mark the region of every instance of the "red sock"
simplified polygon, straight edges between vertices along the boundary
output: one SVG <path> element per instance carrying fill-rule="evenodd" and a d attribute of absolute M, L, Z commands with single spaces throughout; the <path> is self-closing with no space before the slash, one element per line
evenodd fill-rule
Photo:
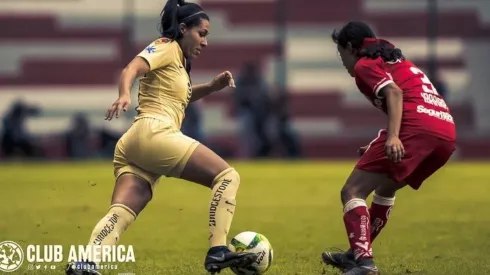
<path fill-rule="evenodd" d="M 372 253 L 370 237 L 369 230 L 370 226 L 370 217 L 366 202 L 361 199 L 353 199 L 345 204 L 344 209 L 344 221 L 348 236 L 350 244 L 351 249 L 354 253 L 356 259 L 361 258 L 373 258 Z"/>
<path fill-rule="evenodd" d="M 385 226 L 389 218 L 392 209 L 394 204 L 395 198 L 390 198 L 382 197 L 378 195 L 374 194 L 373 199 L 371 206 L 369 210 L 370 218 L 370 223 L 371 225 L 370 229 L 371 235 L 370 233 L 371 242 L 373 242 L 378 235 Z"/>

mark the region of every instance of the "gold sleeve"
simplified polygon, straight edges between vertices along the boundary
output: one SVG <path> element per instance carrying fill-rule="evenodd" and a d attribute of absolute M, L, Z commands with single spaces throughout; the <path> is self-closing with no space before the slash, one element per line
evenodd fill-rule
<path fill-rule="evenodd" d="M 150 66 L 150 70 L 153 70 L 164 67 L 168 65 L 175 59 L 176 51 L 176 45 L 173 44 L 177 42 L 172 42 L 165 38 L 160 38 L 155 40 L 142 51 L 136 56 L 138 56 L 146 60 Z"/>

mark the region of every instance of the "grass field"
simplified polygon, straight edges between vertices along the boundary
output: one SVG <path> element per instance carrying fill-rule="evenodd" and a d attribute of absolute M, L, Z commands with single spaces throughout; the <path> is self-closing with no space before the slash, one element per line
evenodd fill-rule
<path fill-rule="evenodd" d="M 434 176 L 417 192 L 408 189 L 400 192 L 388 225 L 373 246 L 377 263 L 383 274 L 451 274 L 490 274 L 490 245 L 490 216 L 488 212 L 490 163 L 452 163 Z M 338 274 L 320 264 L 320 252 L 331 246 L 346 248 L 347 240 L 343 225 L 339 191 L 351 169 L 352 162 L 304 162 L 294 163 L 264 162 L 260 163 L 234 163 L 241 175 L 242 183 L 237 199 L 238 204 L 231 235 L 247 230 L 258 231 L 267 236 L 274 247 L 275 259 L 268 275 L 295 275 Z M 0 165 L 2 204 L 0 227 L 0 241 L 11 240 L 26 246 L 30 244 L 86 244 L 93 226 L 107 211 L 113 185 L 112 167 L 109 161 L 96 163 L 27 165 L 11 164 Z M 139 275 L 168 274 L 198 275 L 206 273 L 203 268 L 204 255 L 207 249 L 207 227 L 209 190 L 183 181 L 162 179 L 156 189 L 154 200 L 122 237 L 121 244 L 133 244 L 137 263 L 118 266 L 118 270 L 103 274 L 117 274 L 121 272 L 131 272 Z M 62 274 L 62 263 L 55 272 L 28 271 L 26 265 L 12 274 Z M 233 274 L 227 270 L 220 274 Z"/>

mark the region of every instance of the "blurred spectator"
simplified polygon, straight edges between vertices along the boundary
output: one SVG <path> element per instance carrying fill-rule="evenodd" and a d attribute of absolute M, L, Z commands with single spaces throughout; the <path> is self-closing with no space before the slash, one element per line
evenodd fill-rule
<path fill-rule="evenodd" d="M 99 131 L 98 130 L 99 146 L 100 144 L 99 151 L 99 156 L 103 158 L 112 159 L 114 154 L 115 147 L 119 139 L 122 135 L 121 133 L 113 131 L 104 128 Z"/>
<path fill-rule="evenodd" d="M 271 152 L 272 146 L 267 131 L 267 124 L 270 116 L 268 90 L 268 86 L 262 76 L 259 68 L 259 64 L 252 62 L 245 64 L 241 72 L 236 79 L 236 91 L 234 93 L 238 119 L 241 127 L 241 132 L 240 136 L 242 146 L 246 151 L 248 157 L 251 152 L 252 157 L 266 157 Z"/>
<path fill-rule="evenodd" d="M 189 104 L 185 111 L 185 117 L 182 123 L 181 131 L 186 135 L 204 144 L 205 140 L 204 132 L 202 124 L 202 101 L 196 101 Z"/>
<path fill-rule="evenodd" d="M 13 104 L 11 108 L 7 113 L 3 120 L 3 132 L 1 135 L 1 148 L 5 158 L 9 158 L 21 155 L 25 157 L 35 157 L 40 155 L 38 149 L 35 145 L 30 134 L 26 131 L 25 122 L 29 116 L 35 116 L 39 114 L 40 110 L 34 106 L 30 106 L 19 100 Z"/>
<path fill-rule="evenodd" d="M 290 119 L 288 104 L 288 97 L 286 91 L 276 91 L 275 95 L 272 99 L 272 106 L 274 121 L 276 124 L 278 142 L 283 145 L 286 152 L 286 156 L 289 158 L 299 158 L 301 155 L 299 142 L 297 136 L 292 127 Z"/>
<path fill-rule="evenodd" d="M 81 113 L 74 115 L 72 122 L 71 129 L 67 132 L 66 136 L 66 140 L 67 152 L 69 158 L 76 159 L 83 159 L 87 158 L 94 157 L 94 152 L 91 145 L 91 135 L 89 123 L 85 115 Z"/>
<path fill-rule="evenodd" d="M 433 77 L 431 82 L 433 83 L 434 87 L 437 91 L 440 96 L 445 100 L 448 100 L 448 90 L 446 82 L 444 80 L 439 72 L 437 72 Z"/>

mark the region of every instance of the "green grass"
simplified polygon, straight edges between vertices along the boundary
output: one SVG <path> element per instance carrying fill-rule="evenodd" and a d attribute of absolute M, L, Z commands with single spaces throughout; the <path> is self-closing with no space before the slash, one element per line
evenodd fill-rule
<path fill-rule="evenodd" d="M 490 163 L 451 163 L 425 183 L 419 192 L 407 189 L 399 193 L 388 225 L 373 246 L 377 263 L 383 274 L 479 274 L 490 274 L 489 252 L 490 220 L 488 213 Z M 242 183 L 237 199 L 238 204 L 231 235 L 247 230 L 258 231 L 267 236 L 274 248 L 276 256 L 268 275 L 295 275 L 338 274 L 320 264 L 320 253 L 328 247 L 337 246 L 346 249 L 347 239 L 343 225 L 339 191 L 352 167 L 352 163 L 320 162 L 301 162 L 295 163 L 264 162 L 260 163 L 234 163 L 241 175 Z M 18 242 L 25 247 L 29 244 L 86 244 L 93 226 L 105 213 L 109 205 L 113 184 L 112 167 L 109 161 L 97 163 L 63 164 L 13 164 L 0 166 L 3 210 L 0 215 L 0 241 L 9 240 Z M 154 199 L 121 239 L 121 244 L 133 244 L 137 263 L 119 265 L 118 270 L 107 273 L 131 272 L 142 275 L 162 274 L 205 275 L 203 267 L 204 256 L 207 249 L 207 208 L 210 192 L 205 188 L 178 180 L 162 179 L 156 189 Z M 27 271 L 27 264 L 12 274 L 61 274 L 61 262 L 56 273 Z M 227 270 L 221 274 L 233 274 Z"/>

